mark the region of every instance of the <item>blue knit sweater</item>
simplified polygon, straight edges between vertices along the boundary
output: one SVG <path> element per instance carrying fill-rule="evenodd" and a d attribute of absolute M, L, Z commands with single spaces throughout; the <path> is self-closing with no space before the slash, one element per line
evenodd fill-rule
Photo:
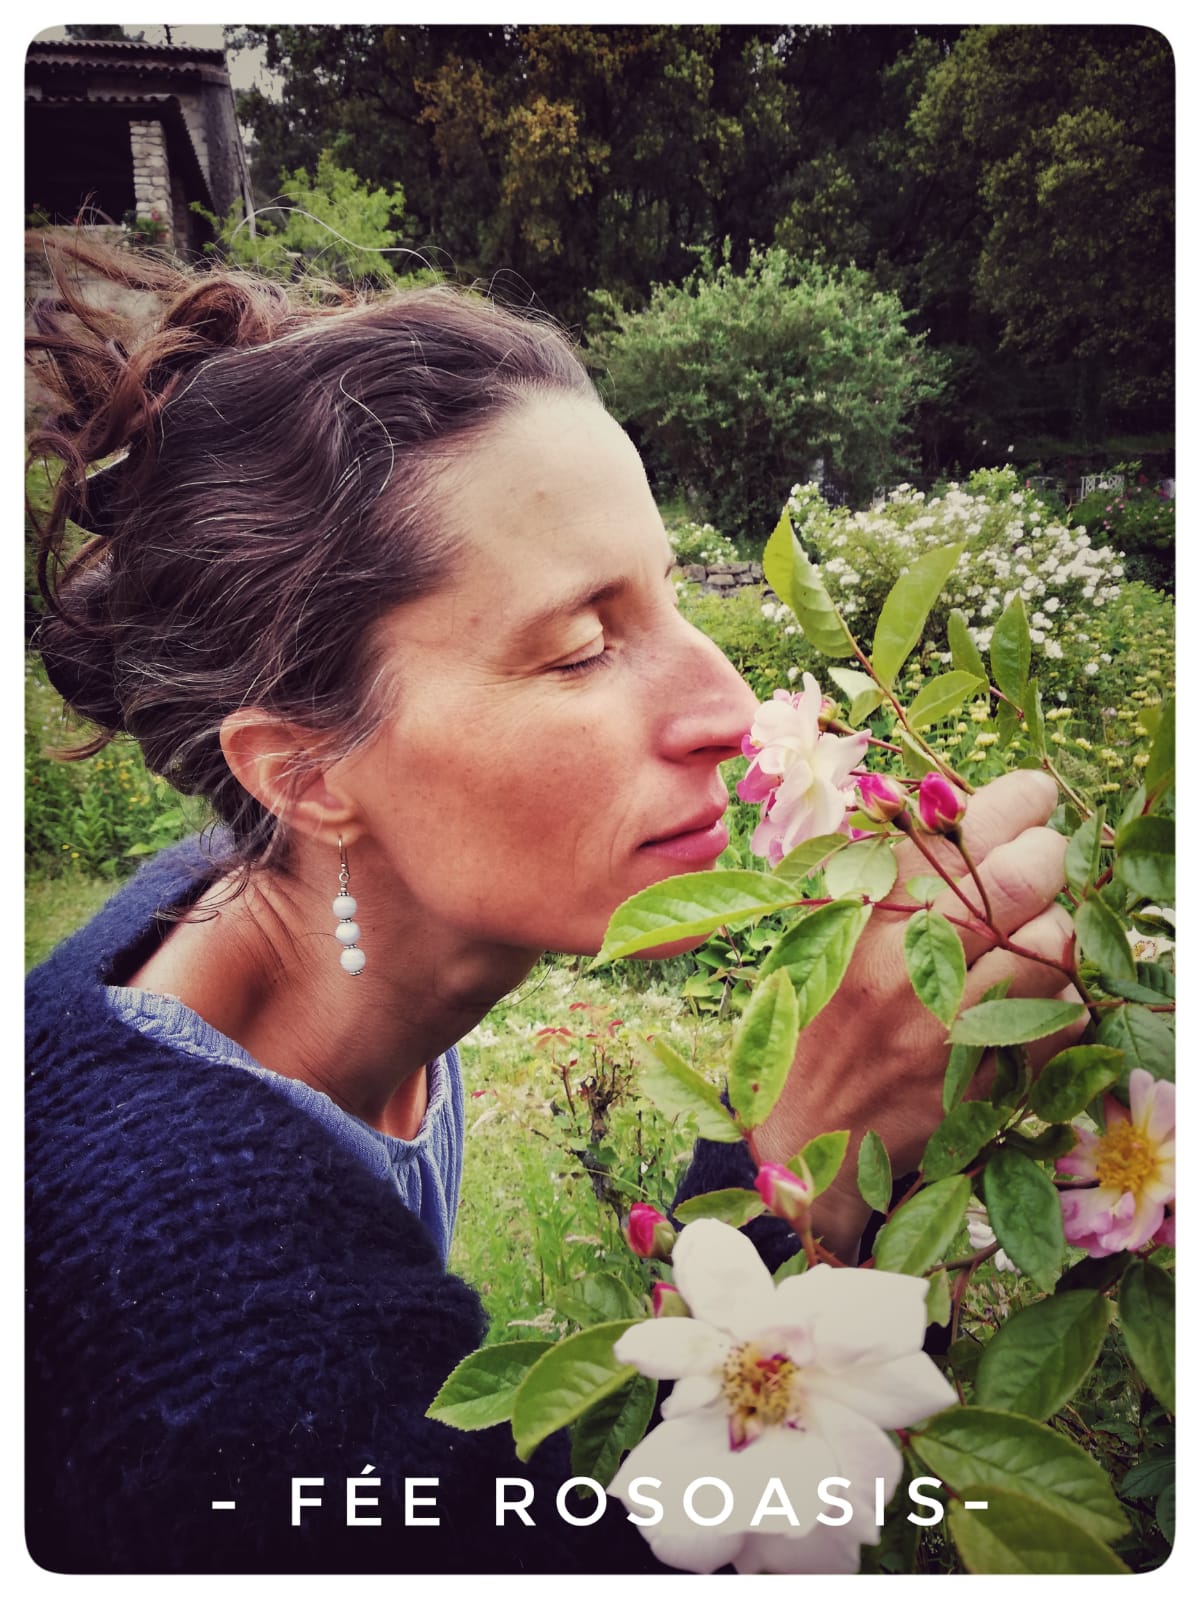
<path fill-rule="evenodd" d="M 555 1513 L 555 1492 L 572 1475 L 564 1438 L 549 1438 L 526 1463 L 516 1460 L 507 1426 L 466 1434 L 425 1418 L 426 1407 L 453 1366 L 483 1339 L 485 1322 L 476 1292 L 446 1271 L 433 1240 L 390 1185 L 323 1126 L 252 1072 L 215 1068 L 131 1028 L 108 1004 L 105 985 L 120 983 L 145 960 L 163 931 L 155 912 L 195 898 L 212 878 L 212 864 L 191 844 L 161 855 L 30 977 L 27 1002 L 27 1537 L 35 1560 L 56 1572 L 627 1572 L 659 1569 L 617 1501 L 594 1526 L 572 1528 Z M 753 1174 L 740 1146 L 699 1144 L 685 1192 L 749 1183 Z M 495 1527 L 496 1478 L 525 1478 L 534 1485 L 531 1528 L 512 1515 Z M 439 1516 L 439 1526 L 405 1525 L 405 1478 L 439 1479 L 437 1487 L 414 1485 L 416 1516 Z M 786 1233 L 767 1225 L 755 1239 L 771 1265 L 787 1251 Z M 324 1479 L 299 1491 L 321 1501 L 292 1526 L 293 1478 Z M 360 1479 L 357 1514 L 382 1524 L 347 1526 L 347 1480 Z"/>

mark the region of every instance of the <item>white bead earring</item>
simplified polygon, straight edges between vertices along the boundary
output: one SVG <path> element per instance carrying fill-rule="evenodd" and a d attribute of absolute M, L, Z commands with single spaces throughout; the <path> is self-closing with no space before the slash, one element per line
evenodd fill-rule
<path fill-rule="evenodd" d="M 354 919 L 358 904 L 349 892 L 349 872 L 342 839 L 339 834 L 338 843 L 340 865 L 339 876 L 339 892 L 332 902 L 332 909 L 340 921 L 334 931 L 337 939 L 343 947 L 340 957 L 340 965 L 349 975 L 356 975 L 362 972 L 366 963 L 366 955 L 356 946 L 362 930 Z"/>

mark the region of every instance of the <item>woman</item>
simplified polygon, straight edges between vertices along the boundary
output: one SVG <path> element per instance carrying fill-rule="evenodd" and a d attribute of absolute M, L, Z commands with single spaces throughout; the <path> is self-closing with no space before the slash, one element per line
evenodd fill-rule
<path fill-rule="evenodd" d="M 669 874 L 711 866 L 726 843 L 721 762 L 736 754 L 755 702 L 730 665 L 675 609 L 669 548 L 638 458 L 557 330 L 442 289 L 331 310 L 296 307 L 278 287 L 222 272 L 197 277 L 68 248 L 33 342 L 62 407 L 34 445 L 66 462 L 47 533 L 52 570 L 68 514 L 101 535 L 48 589 L 55 613 L 38 635 L 51 679 L 101 733 L 136 737 L 151 768 L 212 802 L 222 831 L 157 859 L 30 980 L 29 1532 L 35 1558 L 59 1570 L 634 1570 L 653 1563 L 618 1508 L 590 1530 L 565 1525 L 552 1506 L 570 1465 L 555 1439 L 519 1463 L 503 1430 L 461 1435 L 423 1415 L 439 1384 L 484 1333 L 478 1298 L 444 1268 L 457 1195 L 463 1108 L 455 1044 L 546 950 L 593 952 L 617 903 Z M 759 1140 L 762 1158 L 791 1155 L 812 1129 L 877 1126 L 903 1170 L 938 1117 L 942 1033 L 908 993 L 896 925 L 877 915 L 842 991 L 808 1032 L 786 1093 Z M 1037 952 L 1060 956 L 1071 932 L 1053 906 L 1063 841 L 1042 827 L 1055 800 L 1046 779 L 1017 773 L 975 797 L 966 823 L 999 920 Z M 88 307 L 69 284 L 81 260 L 161 296 L 161 325 L 141 334 Z M 1020 993 L 1045 993 L 1047 967 L 992 950 L 972 948 L 974 996 L 1002 976 Z M 741 1149 L 699 1145 L 687 1191 L 751 1182 Z M 834 1246 L 851 1250 L 865 1218 L 856 1194 L 828 1195 L 820 1224 Z M 497 1478 L 535 1484 L 534 1527 L 512 1513 L 495 1526 Z M 86 466 L 124 447 L 125 461 L 89 485 Z M 759 1247 L 777 1259 L 781 1240 L 765 1227 Z"/>

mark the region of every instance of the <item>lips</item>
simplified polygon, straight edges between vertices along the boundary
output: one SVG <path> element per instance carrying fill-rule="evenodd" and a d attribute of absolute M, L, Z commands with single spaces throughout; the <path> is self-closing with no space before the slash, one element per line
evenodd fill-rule
<path fill-rule="evenodd" d="M 728 844 L 728 832 L 721 820 L 727 805 L 727 801 L 718 806 L 711 806 L 671 833 L 648 841 L 639 847 L 642 852 L 665 855 L 689 864 L 702 864 L 716 859 Z"/>

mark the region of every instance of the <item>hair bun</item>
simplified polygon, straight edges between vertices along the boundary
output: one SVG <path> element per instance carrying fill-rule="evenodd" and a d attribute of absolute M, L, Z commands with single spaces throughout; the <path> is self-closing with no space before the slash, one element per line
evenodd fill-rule
<path fill-rule="evenodd" d="M 58 611 L 44 614 L 33 631 L 32 646 L 41 654 L 49 682 L 73 711 L 110 733 L 123 731 L 124 717 L 116 687 L 116 655 L 108 612 L 110 562 L 106 556 L 78 572 L 58 599 Z"/>

